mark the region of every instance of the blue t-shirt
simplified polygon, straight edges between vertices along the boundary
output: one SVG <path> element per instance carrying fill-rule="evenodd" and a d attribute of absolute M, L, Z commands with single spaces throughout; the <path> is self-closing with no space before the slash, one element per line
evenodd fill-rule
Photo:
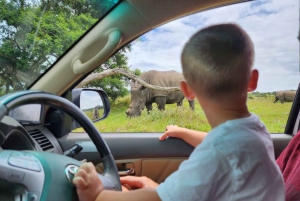
<path fill-rule="evenodd" d="M 178 170 L 171 175 L 162 183 L 158 186 L 156 190 L 159 196 L 162 201 L 222 201 L 248 200 L 261 201 L 284 201 L 285 197 L 285 190 L 282 175 L 275 161 L 273 144 L 270 136 L 264 125 L 256 115 L 252 114 L 250 117 L 233 120 L 228 121 L 211 130 L 202 143 L 198 145 L 188 159 L 181 164 Z"/>

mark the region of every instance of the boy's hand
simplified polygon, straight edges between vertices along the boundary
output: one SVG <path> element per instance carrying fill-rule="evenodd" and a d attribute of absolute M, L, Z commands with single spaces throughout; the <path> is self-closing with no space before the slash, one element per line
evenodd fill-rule
<path fill-rule="evenodd" d="M 123 185 L 127 187 L 125 188 L 130 188 L 129 190 L 144 188 L 155 188 L 159 185 L 152 180 L 146 177 L 127 176 L 126 176 L 124 177 L 120 177 L 121 183 Z"/>
<path fill-rule="evenodd" d="M 166 127 L 166 130 L 164 134 L 158 139 L 163 140 L 164 140 L 168 137 L 178 137 L 178 133 L 180 133 L 180 127 L 179 127 L 176 125 L 170 125 Z"/>
<path fill-rule="evenodd" d="M 103 186 L 101 181 L 99 178 L 95 168 L 93 164 L 89 162 L 90 163 L 83 163 L 76 174 L 73 180 L 73 184 L 77 187 L 77 192 L 80 201 L 94 201 L 101 192 L 103 190 Z"/>

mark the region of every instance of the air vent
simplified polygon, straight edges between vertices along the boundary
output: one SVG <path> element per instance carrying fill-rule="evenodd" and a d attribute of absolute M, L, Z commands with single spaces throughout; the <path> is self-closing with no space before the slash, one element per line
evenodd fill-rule
<path fill-rule="evenodd" d="M 54 148 L 52 144 L 49 140 L 42 132 L 37 129 L 32 130 L 28 131 L 28 132 L 31 136 L 40 146 L 43 150 L 44 151 L 48 150 L 52 148 Z"/>

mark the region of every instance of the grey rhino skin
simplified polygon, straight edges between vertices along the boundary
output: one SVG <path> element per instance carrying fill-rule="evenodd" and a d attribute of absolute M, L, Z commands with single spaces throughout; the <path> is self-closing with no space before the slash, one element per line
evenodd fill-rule
<path fill-rule="evenodd" d="M 148 112 L 152 109 L 152 103 L 156 103 L 159 110 L 165 110 L 165 104 L 172 104 L 177 103 L 177 106 L 181 106 L 184 98 L 183 92 L 179 91 L 169 92 L 149 89 L 145 87 L 140 84 L 136 84 L 132 83 L 131 86 L 131 102 L 129 107 L 126 111 L 127 116 L 140 116 L 142 111 L 146 105 Z M 151 70 L 142 74 L 141 79 L 148 83 L 152 85 L 164 87 L 180 87 L 180 81 L 183 81 L 185 79 L 181 73 L 174 71 L 161 71 Z M 194 100 L 189 101 L 190 108 L 194 110 Z"/>
<path fill-rule="evenodd" d="M 287 91 L 280 91 L 276 92 L 275 97 L 274 103 L 276 103 L 279 99 L 281 103 L 288 102 L 293 102 L 294 99 L 296 94 L 296 91 L 291 91 L 285 90 Z"/>

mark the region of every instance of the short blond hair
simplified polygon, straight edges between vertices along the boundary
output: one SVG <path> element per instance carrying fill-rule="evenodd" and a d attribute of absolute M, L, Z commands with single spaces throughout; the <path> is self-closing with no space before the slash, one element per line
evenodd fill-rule
<path fill-rule="evenodd" d="M 252 41 L 246 32 L 236 24 L 220 24 L 207 27 L 199 31 L 191 37 L 189 41 L 185 45 L 181 56 L 182 68 L 185 79 L 194 92 L 197 93 L 203 92 L 210 98 L 217 99 L 225 95 L 241 93 L 247 91 L 247 86 L 249 81 L 254 60 L 254 49 Z"/>

